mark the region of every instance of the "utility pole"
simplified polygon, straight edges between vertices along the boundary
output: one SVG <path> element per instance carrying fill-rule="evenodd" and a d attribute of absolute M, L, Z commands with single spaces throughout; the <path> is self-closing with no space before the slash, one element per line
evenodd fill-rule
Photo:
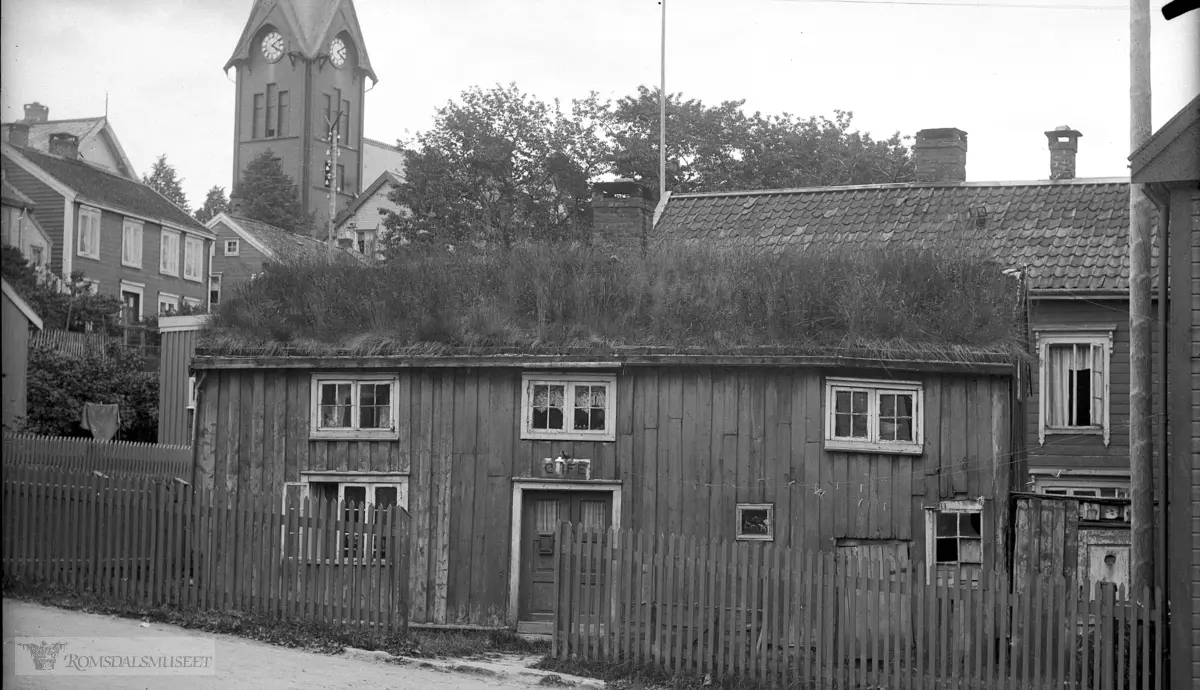
<path fill-rule="evenodd" d="M 1140 594 L 1144 587 L 1155 587 L 1154 542 L 1152 412 L 1152 319 L 1150 286 L 1151 226 L 1151 203 L 1143 185 L 1130 184 L 1130 261 L 1130 431 L 1131 507 L 1131 582 L 1134 593 Z M 1150 11 L 1149 0 L 1130 0 L 1130 151 L 1136 150 L 1151 137 L 1151 100 Z"/>
<path fill-rule="evenodd" d="M 336 213 L 338 186 L 337 171 L 337 165 L 340 141 L 340 133 L 338 125 L 342 113 L 340 109 L 329 122 L 329 142 L 330 148 L 327 163 L 328 168 L 325 172 L 325 183 L 328 190 L 329 207 L 327 229 L 327 243 L 328 257 L 332 261 L 335 248 L 335 238 L 334 221 Z"/>
<path fill-rule="evenodd" d="M 660 127 L 659 138 L 660 150 L 659 173 L 659 197 L 660 201 L 665 195 L 666 189 L 666 98 L 665 82 L 666 32 L 666 0 L 659 0 L 662 8 L 661 29 L 661 48 L 660 99 Z"/>

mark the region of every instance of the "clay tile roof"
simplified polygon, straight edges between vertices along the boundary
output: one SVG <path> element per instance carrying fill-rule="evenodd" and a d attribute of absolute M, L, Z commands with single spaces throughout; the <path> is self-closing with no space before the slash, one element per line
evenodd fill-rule
<path fill-rule="evenodd" d="M 816 245 L 830 247 L 896 243 L 920 248 L 954 239 L 985 247 L 1014 267 L 1028 265 L 1032 289 L 1089 292 L 1127 291 L 1128 287 L 1128 180 L 1109 178 L 1048 181 L 929 185 L 903 184 L 724 193 L 679 194 L 668 197 L 652 234 L 652 242 L 700 243 L 774 251 L 783 246 L 798 249 Z"/>
<path fill-rule="evenodd" d="M 153 189 L 141 183 L 79 160 L 72 160 L 26 148 L 14 149 L 23 157 L 78 194 L 82 203 L 93 202 L 129 212 L 134 215 L 165 222 L 205 235 L 210 234 L 205 226 Z"/>

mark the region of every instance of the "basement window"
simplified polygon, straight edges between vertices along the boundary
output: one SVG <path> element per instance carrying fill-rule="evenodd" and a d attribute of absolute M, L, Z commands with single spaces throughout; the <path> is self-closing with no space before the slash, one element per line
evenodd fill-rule
<path fill-rule="evenodd" d="M 347 377 L 331 375 L 314 375 L 312 382 L 312 412 L 310 437 L 316 439 L 398 439 L 398 381 L 395 377 L 378 376 Z"/>
<path fill-rule="evenodd" d="M 616 375 L 573 374 L 566 377 L 547 374 L 524 374 L 522 381 L 522 404 L 521 439 L 600 441 L 615 441 L 615 403 Z"/>
<path fill-rule="evenodd" d="M 773 541 L 774 533 L 773 504 L 748 504 L 738 504 L 736 508 L 736 539 L 743 541 Z"/>
<path fill-rule="evenodd" d="M 826 381 L 826 422 L 825 449 L 832 450 L 917 454 L 923 451 L 922 388 L 920 383 L 830 377 Z"/>

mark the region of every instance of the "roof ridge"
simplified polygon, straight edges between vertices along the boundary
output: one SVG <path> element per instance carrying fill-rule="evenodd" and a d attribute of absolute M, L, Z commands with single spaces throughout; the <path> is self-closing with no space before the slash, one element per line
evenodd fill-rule
<path fill-rule="evenodd" d="M 920 183 L 886 183 L 859 185 L 848 185 L 771 189 L 704 192 L 672 193 L 668 201 L 681 198 L 698 198 L 778 195 L 794 194 L 902 189 L 947 189 L 969 188 L 1037 186 L 1057 187 L 1110 184 L 1130 184 L 1129 177 L 1102 177 L 1100 178 L 1075 178 L 1068 180 L 996 181 L 978 182 Z"/>

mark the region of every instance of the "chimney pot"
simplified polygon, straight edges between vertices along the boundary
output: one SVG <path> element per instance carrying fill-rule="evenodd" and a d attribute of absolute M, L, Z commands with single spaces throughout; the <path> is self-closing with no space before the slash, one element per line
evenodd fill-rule
<path fill-rule="evenodd" d="M 1065 180 L 1074 179 L 1076 174 L 1076 156 L 1078 148 L 1078 138 L 1083 135 L 1065 124 L 1045 133 L 1051 155 L 1051 165 L 1050 180 Z"/>
<path fill-rule="evenodd" d="M 955 128 L 923 129 L 917 133 L 913 150 L 916 178 L 920 183 L 951 183 L 964 182 L 966 178 L 965 169 L 968 146 L 967 132 Z"/>
<path fill-rule="evenodd" d="M 619 179 L 614 181 L 597 183 L 593 188 L 592 197 L 593 224 L 592 235 L 594 245 L 635 249 L 645 252 L 647 240 L 653 222 L 656 200 L 654 192 L 642 183 L 626 179 Z"/>
<path fill-rule="evenodd" d="M 29 124 L 23 121 L 20 121 L 9 124 L 8 143 L 16 147 L 28 147 L 29 143 Z"/>
<path fill-rule="evenodd" d="M 74 135 L 68 133 L 58 132 L 50 134 L 49 141 L 49 153 L 54 155 L 73 160 L 78 159 L 78 138 Z"/>
<path fill-rule="evenodd" d="M 48 121 L 48 106 L 43 105 L 35 101 L 24 105 L 25 121 L 32 124 L 40 123 L 44 123 Z"/>

